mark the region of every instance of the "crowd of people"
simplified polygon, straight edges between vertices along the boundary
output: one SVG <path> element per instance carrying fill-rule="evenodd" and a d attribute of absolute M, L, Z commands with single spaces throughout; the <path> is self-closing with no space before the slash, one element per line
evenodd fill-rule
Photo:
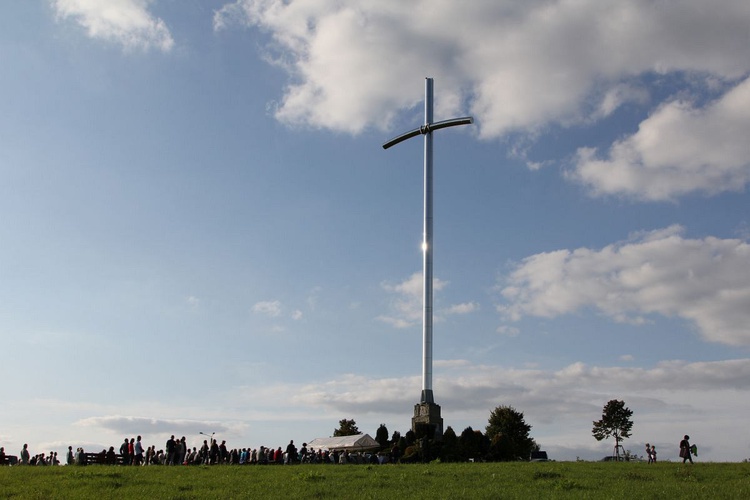
<path fill-rule="evenodd" d="M 299 450 L 292 439 L 285 449 L 261 446 L 257 448 L 241 448 L 228 449 L 226 441 L 204 440 L 200 448 L 187 446 L 185 436 L 178 439 L 173 435 L 166 442 L 164 448 L 157 451 L 156 446 L 149 446 L 144 450 L 141 436 L 134 438 L 125 438 L 119 449 L 119 455 L 115 450 L 114 445 L 97 453 L 86 453 L 81 446 L 74 451 L 69 445 L 65 459 L 65 465 L 80 465 L 97 464 L 145 466 L 150 465 L 217 465 L 221 464 L 244 465 L 294 464 L 301 463 L 328 464 L 380 464 L 398 461 L 401 453 L 396 443 L 389 452 L 361 452 L 351 453 L 347 450 L 311 449 L 304 442 Z M 24 444 L 19 456 L 7 457 L 4 447 L 0 447 L 0 465 L 62 465 L 56 451 L 31 455 L 27 444 Z M 697 446 L 689 444 L 689 436 L 685 435 L 679 446 L 680 450 L 679 456 L 686 462 L 694 463 L 692 457 L 697 454 Z M 657 462 L 656 446 L 646 443 L 646 456 L 649 464 Z"/>
<path fill-rule="evenodd" d="M 268 465 L 272 464 L 287 465 L 302 463 L 340 464 L 383 463 L 398 458 L 398 445 L 394 446 L 390 453 L 381 454 L 318 449 L 308 448 L 307 443 L 303 443 L 299 450 L 292 439 L 285 449 L 261 446 L 257 448 L 239 448 L 229 449 L 224 440 L 219 443 L 216 439 L 204 440 L 201 448 L 187 446 L 185 436 L 177 439 L 173 434 L 166 442 L 164 448 L 157 450 L 155 446 L 149 446 L 144 450 L 141 437 L 124 439 L 117 452 L 113 446 L 96 453 L 86 453 L 81 446 L 74 451 L 69 445 L 65 461 L 65 465 L 81 465 L 96 464 L 138 466 L 163 465 L 167 466 L 184 465 L 217 465 L 221 464 L 242 465 Z M 24 444 L 17 463 L 21 465 L 62 465 L 57 456 L 57 452 L 43 453 L 31 456 L 27 444 Z M 5 449 L 0 447 L 0 464 L 6 464 Z"/>
<path fill-rule="evenodd" d="M 6 454 L 4 447 L 0 447 L 0 465 L 13 465 L 16 463 L 32 465 L 61 465 L 57 457 L 57 452 L 51 451 L 48 456 L 44 453 L 38 454 L 31 456 L 27 444 L 24 444 L 20 454 L 20 459 L 14 456 L 12 462 Z"/>

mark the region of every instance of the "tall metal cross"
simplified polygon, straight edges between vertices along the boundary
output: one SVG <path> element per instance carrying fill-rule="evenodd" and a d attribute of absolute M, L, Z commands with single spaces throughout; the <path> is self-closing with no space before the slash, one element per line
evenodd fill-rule
<path fill-rule="evenodd" d="M 473 117 L 456 118 L 433 123 L 433 79 L 428 77 L 425 81 L 425 120 L 424 125 L 396 137 L 383 144 L 383 148 L 387 149 L 410 138 L 420 135 L 424 135 L 424 228 L 422 249 L 423 253 L 423 342 L 421 403 L 435 403 L 432 388 L 432 355 L 433 273 L 433 149 L 432 132 L 444 128 L 455 126 L 473 124 Z"/>

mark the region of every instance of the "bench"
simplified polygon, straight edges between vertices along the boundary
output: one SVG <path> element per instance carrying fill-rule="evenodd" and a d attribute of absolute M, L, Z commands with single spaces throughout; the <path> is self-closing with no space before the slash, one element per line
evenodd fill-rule
<path fill-rule="evenodd" d="M 119 454 L 110 455 L 109 459 L 106 452 L 100 452 L 98 453 L 84 453 L 85 461 L 85 465 L 93 465 L 97 464 L 104 465 L 123 465 L 123 456 Z"/>

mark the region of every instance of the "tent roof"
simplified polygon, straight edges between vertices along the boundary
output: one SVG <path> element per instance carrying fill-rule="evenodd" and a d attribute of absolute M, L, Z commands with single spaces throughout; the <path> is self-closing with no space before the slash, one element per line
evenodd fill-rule
<path fill-rule="evenodd" d="M 373 439 L 369 434 L 359 434 L 357 435 L 344 436 L 325 438 L 317 438 L 307 443 L 309 448 L 335 450 L 352 450 L 356 451 L 376 449 L 380 447 L 379 443 Z"/>

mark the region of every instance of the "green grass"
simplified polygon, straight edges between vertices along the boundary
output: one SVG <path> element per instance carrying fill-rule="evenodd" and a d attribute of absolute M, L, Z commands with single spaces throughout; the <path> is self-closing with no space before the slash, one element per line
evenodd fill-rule
<path fill-rule="evenodd" d="M 372 466 L 362 465 L 230 466 L 198 467 L 128 467 L 104 466 L 70 467 L 0 467 L 0 498 L 47 499 L 157 498 L 161 499 L 234 498 L 406 499 L 413 498 L 448 499 L 542 499 L 546 498 L 577 499 L 631 499 L 699 498 L 750 499 L 750 463 L 697 463 L 691 466 L 673 463 L 646 464 L 633 463 L 548 462 L 544 463 L 433 464 Z"/>

